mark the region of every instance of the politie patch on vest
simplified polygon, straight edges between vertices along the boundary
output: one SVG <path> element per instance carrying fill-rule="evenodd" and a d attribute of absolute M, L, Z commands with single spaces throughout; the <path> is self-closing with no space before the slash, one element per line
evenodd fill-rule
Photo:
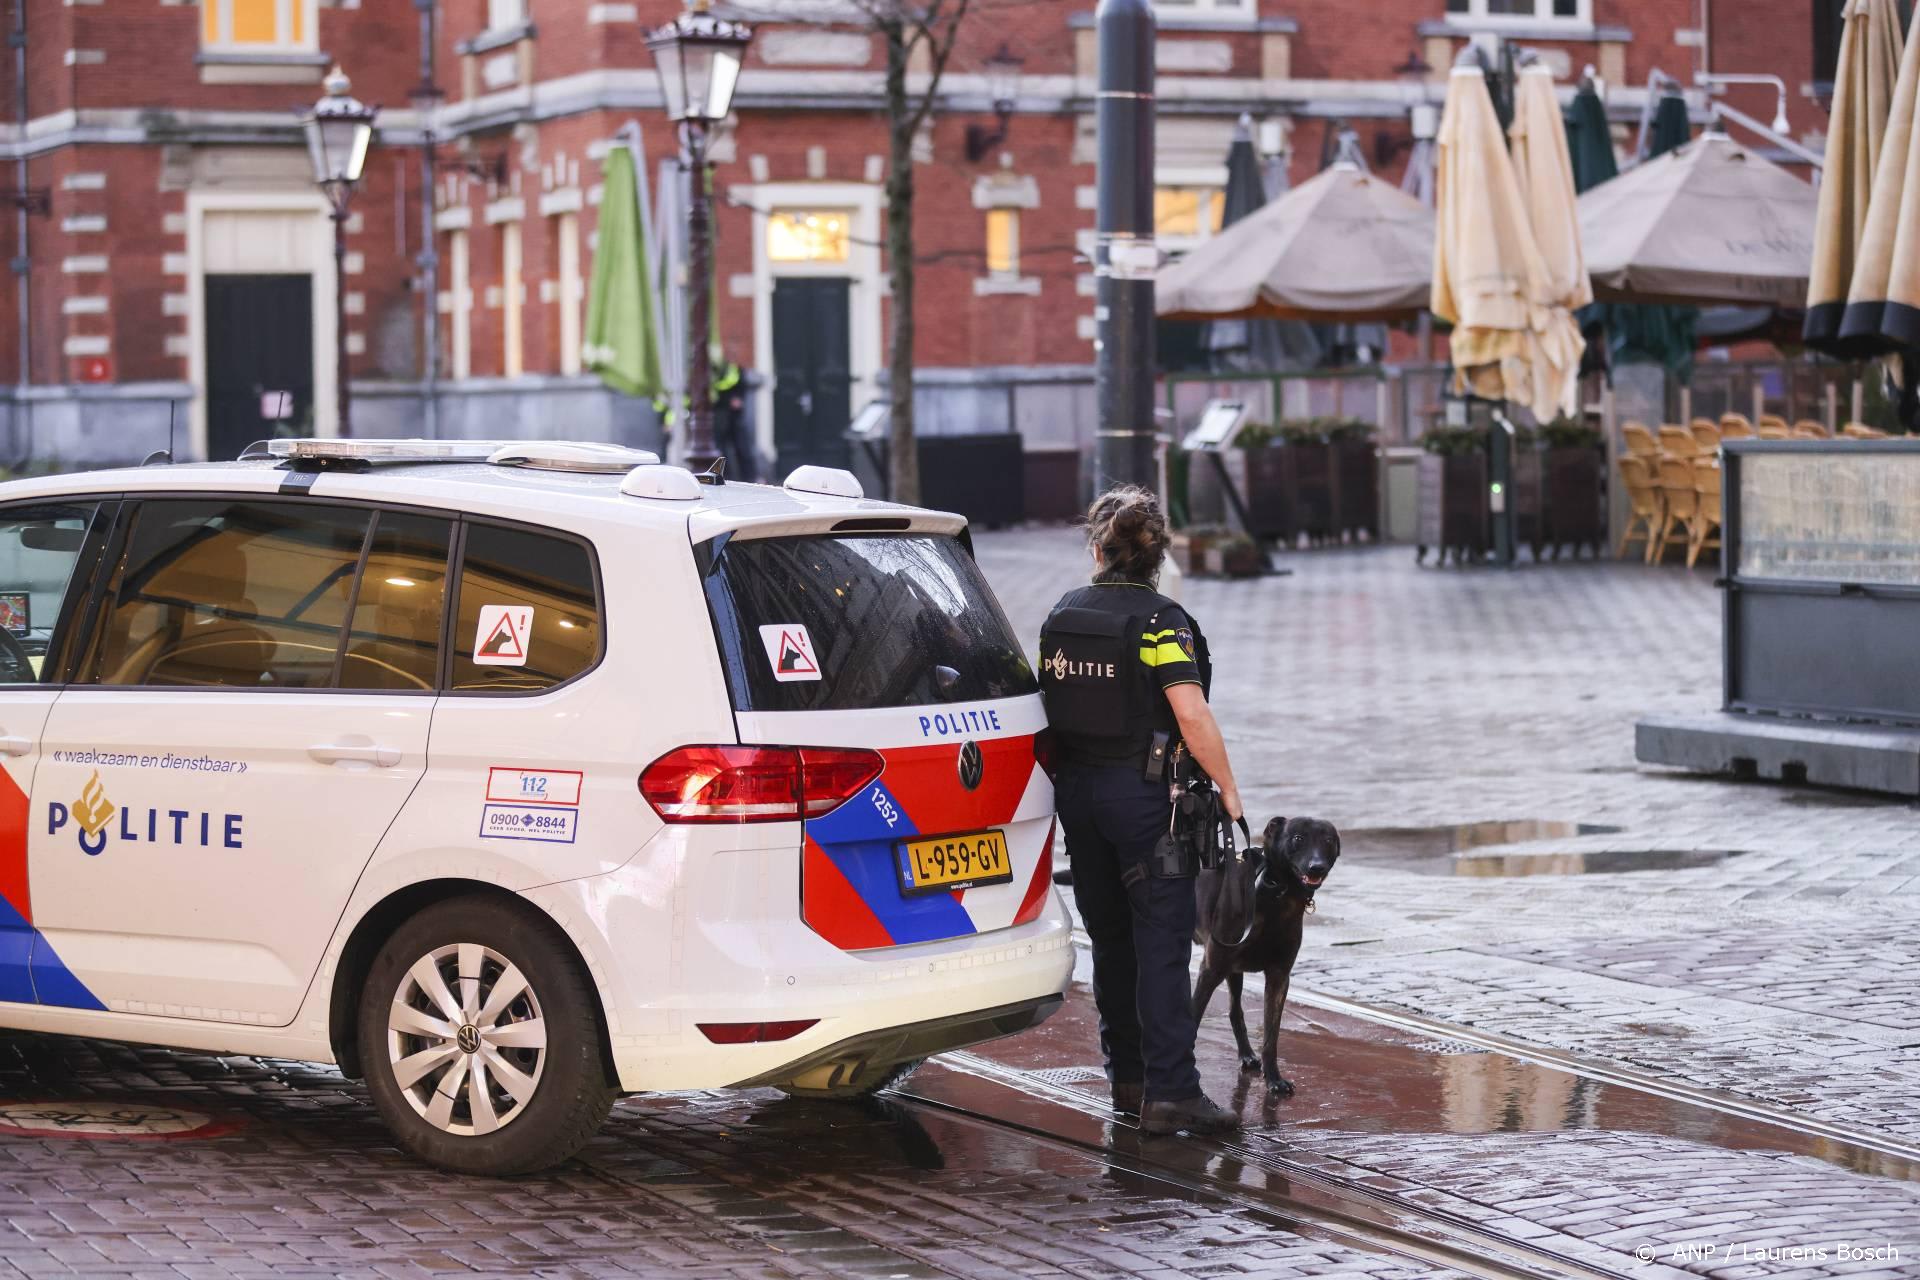
<path fill-rule="evenodd" d="M 527 661 L 534 607 L 521 605 L 484 605 L 480 608 L 474 643 L 472 661 L 477 665 L 524 665 Z"/>
<path fill-rule="evenodd" d="M 1175 641 L 1183 652 L 1191 659 L 1195 658 L 1196 652 L 1194 637 L 1190 628 L 1178 628 L 1175 634 Z"/>
<path fill-rule="evenodd" d="M 759 627 L 759 634 L 768 656 L 774 677 L 778 682 L 817 681 L 823 678 L 808 630 L 803 624 L 768 624 Z"/>

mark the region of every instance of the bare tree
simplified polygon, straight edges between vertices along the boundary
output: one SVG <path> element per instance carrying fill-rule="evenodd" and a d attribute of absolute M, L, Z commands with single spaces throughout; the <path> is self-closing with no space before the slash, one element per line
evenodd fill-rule
<path fill-rule="evenodd" d="M 915 324 L 914 141 L 936 106 L 942 80 L 964 20 L 978 0 L 809 0 L 784 4 L 747 0 L 728 9 L 754 21 L 865 28 L 880 36 L 885 48 L 884 115 L 888 133 L 885 248 L 891 288 L 891 324 L 888 345 L 890 496 L 896 502 L 918 503 L 920 494 L 913 397 Z M 914 74 L 916 61 L 924 71 Z"/>

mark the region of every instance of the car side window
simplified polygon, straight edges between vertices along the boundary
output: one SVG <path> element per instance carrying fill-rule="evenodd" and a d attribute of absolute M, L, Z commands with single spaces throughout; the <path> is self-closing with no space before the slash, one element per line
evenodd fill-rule
<path fill-rule="evenodd" d="M 120 562 L 109 585 L 83 682 L 111 686 L 229 687 L 276 690 L 331 687 L 350 599 L 370 520 L 369 511 L 315 503 L 221 499 L 143 501 L 135 513 Z"/>
<path fill-rule="evenodd" d="M 0 686 L 32 685 L 59 678 L 49 665 L 58 626 L 78 612 L 69 603 L 69 593 L 84 590 L 87 575 L 77 572 L 97 504 L 74 503 L 0 509 Z"/>
<path fill-rule="evenodd" d="M 459 692 L 527 692 L 548 689 L 589 669 L 599 658 L 601 629 L 592 555 L 584 544 L 570 538 L 476 521 L 466 527 L 452 642 L 454 648 L 450 689 Z"/>
<path fill-rule="evenodd" d="M 378 511 L 359 585 L 340 675 L 340 688 L 433 693 L 439 673 L 440 641 L 446 603 L 451 520 L 417 513 Z"/>

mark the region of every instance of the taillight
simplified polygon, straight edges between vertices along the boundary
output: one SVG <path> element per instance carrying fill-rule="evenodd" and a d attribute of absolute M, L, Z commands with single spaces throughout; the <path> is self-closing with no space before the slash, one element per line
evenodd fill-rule
<path fill-rule="evenodd" d="M 1050 780 L 1054 780 L 1057 752 L 1052 730 L 1048 728 L 1039 731 L 1034 737 L 1033 745 L 1036 762 Z"/>
<path fill-rule="evenodd" d="M 679 747 L 649 765 L 638 778 L 642 795 L 664 822 L 682 824 L 775 822 L 823 816 L 857 793 L 880 774 L 884 761 L 878 753 L 863 749 L 721 745 Z"/>

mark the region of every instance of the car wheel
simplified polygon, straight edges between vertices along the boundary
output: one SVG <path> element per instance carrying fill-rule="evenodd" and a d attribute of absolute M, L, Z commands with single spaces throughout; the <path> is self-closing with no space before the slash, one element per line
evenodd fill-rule
<path fill-rule="evenodd" d="M 917 1059 L 867 1070 L 845 1081 L 822 1087 L 804 1087 L 792 1084 L 777 1085 L 788 1096 L 798 1099 L 848 1101 L 868 1098 L 905 1080 L 924 1061 Z"/>
<path fill-rule="evenodd" d="M 529 1173 L 556 1165 L 576 1153 L 604 1122 L 615 1096 L 602 1061 L 598 1002 L 588 976 L 559 929 L 528 906 L 477 895 L 437 903 L 405 921 L 385 943 L 373 962 L 360 1002 L 357 1037 L 370 1091 L 383 1119 L 405 1149 L 433 1164 L 458 1173 L 490 1175 Z"/>

